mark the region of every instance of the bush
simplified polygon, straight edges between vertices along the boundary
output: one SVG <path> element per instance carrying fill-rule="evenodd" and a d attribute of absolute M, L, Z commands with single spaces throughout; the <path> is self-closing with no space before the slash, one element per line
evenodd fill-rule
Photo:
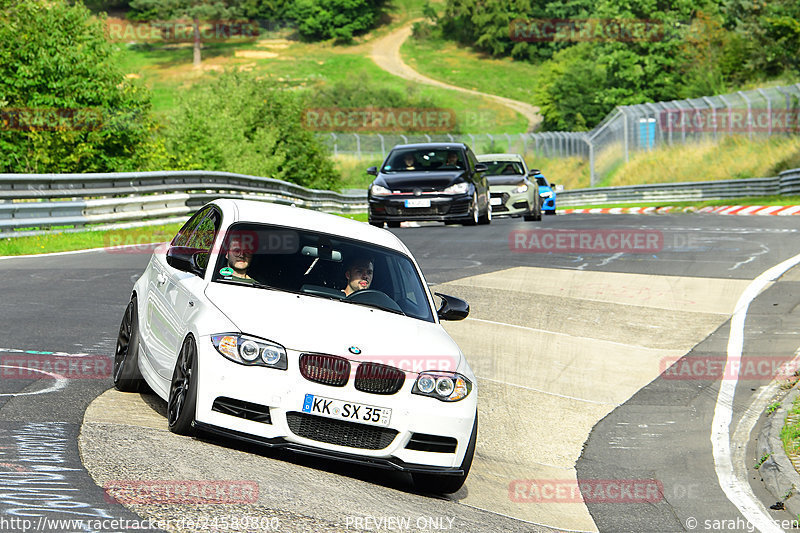
<path fill-rule="evenodd" d="M 296 22 L 298 33 L 303 37 L 310 40 L 329 39 L 333 38 L 338 42 L 347 43 L 351 42 L 354 35 L 367 31 L 374 25 L 383 2 L 382 0 L 297 0 L 286 12 L 287 16 Z"/>
<path fill-rule="evenodd" d="M 3 22 L 0 26 L 0 106 L 8 120 L 14 121 L 13 115 L 21 117 L 22 123 L 0 129 L 0 172 L 34 172 L 38 173 L 101 172 L 135 170 L 151 125 L 149 121 L 149 96 L 146 90 L 126 79 L 118 64 L 113 47 L 105 38 L 103 21 L 94 18 L 88 9 L 79 3 L 71 5 L 59 0 L 44 2 L 37 0 L 0 0 Z"/>
<path fill-rule="evenodd" d="M 224 73 L 211 83 L 198 84 L 184 94 L 178 107 L 164 131 L 162 156 L 151 161 L 152 165 L 178 170 L 195 169 L 226 171 L 275 178 L 314 188 L 333 189 L 338 186 L 338 176 L 324 150 L 312 132 L 302 129 L 301 118 L 305 102 L 302 95 L 277 87 L 268 81 L 259 79 L 249 72 Z"/>

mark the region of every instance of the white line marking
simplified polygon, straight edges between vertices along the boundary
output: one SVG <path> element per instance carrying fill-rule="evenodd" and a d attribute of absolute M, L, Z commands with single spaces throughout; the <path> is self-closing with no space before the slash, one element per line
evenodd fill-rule
<path fill-rule="evenodd" d="M 0 393 L 0 396 L 6 397 L 9 396 L 15 397 L 16 396 L 22 396 L 43 394 L 57 391 L 67 386 L 67 379 L 60 375 L 33 368 L 25 368 L 12 365 L 0 365 L 0 368 L 12 368 L 36 372 L 47 375 L 55 379 L 55 383 L 49 387 L 38 391 L 13 393 Z"/>
<path fill-rule="evenodd" d="M 733 377 L 721 381 L 712 424 L 711 438 L 715 467 L 720 486 L 727 497 L 750 523 L 762 532 L 781 532 L 761 504 L 755 499 L 746 480 L 738 479 L 731 454 L 730 427 L 732 421 L 734 396 L 738 378 L 743 347 L 744 327 L 747 312 L 750 304 L 766 286 L 800 262 L 800 253 L 765 271 L 750 283 L 738 300 L 731 320 L 730 333 L 727 349 L 727 357 L 724 375 Z"/>
<path fill-rule="evenodd" d="M 140 247 L 161 244 L 165 243 L 141 243 L 139 244 L 108 246 L 104 247 L 87 249 L 58 252 L 45 253 L 41 254 L 16 255 L 8 256 L 0 256 L 0 260 L 27 258 L 49 257 L 65 255 L 72 255 L 84 253 L 101 252 L 103 251 L 114 250 L 133 247 Z"/>
<path fill-rule="evenodd" d="M 636 348 L 644 348 L 640 345 L 634 345 L 590 337 L 585 337 L 559 332 L 545 330 L 512 324 L 499 322 L 490 320 L 467 317 L 464 321 L 474 321 L 496 325 L 525 330 L 538 333 L 544 333 L 552 335 L 560 336 L 596 342 L 606 343 L 623 347 Z M 656 348 L 651 348 L 654 350 L 659 350 Z M 715 315 L 719 313 L 711 313 Z"/>
<path fill-rule="evenodd" d="M 575 397 L 547 391 L 527 386 L 511 383 L 505 381 L 489 378 L 479 376 L 475 376 L 479 379 L 509 386 L 519 388 L 566 399 L 599 405 L 609 406 L 613 406 L 615 407 L 619 405 L 618 403 L 602 402 Z"/>

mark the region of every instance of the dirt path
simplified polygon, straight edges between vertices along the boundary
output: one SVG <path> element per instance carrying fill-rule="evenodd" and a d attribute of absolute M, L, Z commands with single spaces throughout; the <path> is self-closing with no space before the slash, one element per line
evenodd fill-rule
<path fill-rule="evenodd" d="M 412 34 L 412 24 L 417 21 L 411 21 L 406 25 L 375 41 L 372 48 L 371 58 L 378 66 L 389 73 L 411 81 L 476 95 L 492 100 L 508 107 L 526 117 L 529 124 L 527 132 L 533 132 L 543 119 L 539 113 L 539 108 L 526 103 L 495 95 L 480 92 L 451 85 L 425 76 L 410 68 L 401 58 L 400 49 L 404 41 Z"/>

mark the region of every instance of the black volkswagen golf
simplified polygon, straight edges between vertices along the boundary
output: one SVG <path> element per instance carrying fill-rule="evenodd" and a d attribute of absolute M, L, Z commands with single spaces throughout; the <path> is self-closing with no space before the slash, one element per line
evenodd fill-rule
<path fill-rule="evenodd" d="M 369 210 L 369 224 L 380 227 L 387 223 L 389 227 L 398 227 L 402 221 L 437 221 L 469 225 L 488 224 L 491 220 L 491 211 L 486 173 L 487 167 L 478 161 L 471 149 L 463 143 L 426 143 L 394 146 L 380 169 L 371 166 L 366 172 L 377 177 L 368 190 Z"/>

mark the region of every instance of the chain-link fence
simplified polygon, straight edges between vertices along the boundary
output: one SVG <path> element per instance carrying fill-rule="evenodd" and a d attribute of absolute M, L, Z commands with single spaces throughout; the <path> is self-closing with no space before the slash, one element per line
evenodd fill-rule
<path fill-rule="evenodd" d="M 779 135 L 796 135 L 800 133 L 800 83 L 794 85 L 768 88 L 692 99 L 624 106 L 617 106 L 596 128 L 588 132 L 561 132 L 510 134 L 415 134 L 411 135 L 366 133 L 323 133 L 317 134 L 334 156 L 345 155 L 368 158 L 383 158 L 394 145 L 423 142 L 464 142 L 470 145 L 476 153 L 506 152 L 528 154 L 534 157 L 581 157 L 589 160 L 592 186 L 599 183 L 621 164 L 629 161 L 631 154 L 673 144 L 712 141 L 728 135 L 743 135 L 749 137 Z"/>
<path fill-rule="evenodd" d="M 587 132 L 550 132 L 546 133 L 500 134 L 420 134 L 336 133 L 322 133 L 317 135 L 334 156 L 348 155 L 360 158 L 384 158 L 394 146 L 400 144 L 438 142 L 465 142 L 477 153 L 527 153 L 542 157 L 589 157 L 589 146 L 586 140 Z"/>

